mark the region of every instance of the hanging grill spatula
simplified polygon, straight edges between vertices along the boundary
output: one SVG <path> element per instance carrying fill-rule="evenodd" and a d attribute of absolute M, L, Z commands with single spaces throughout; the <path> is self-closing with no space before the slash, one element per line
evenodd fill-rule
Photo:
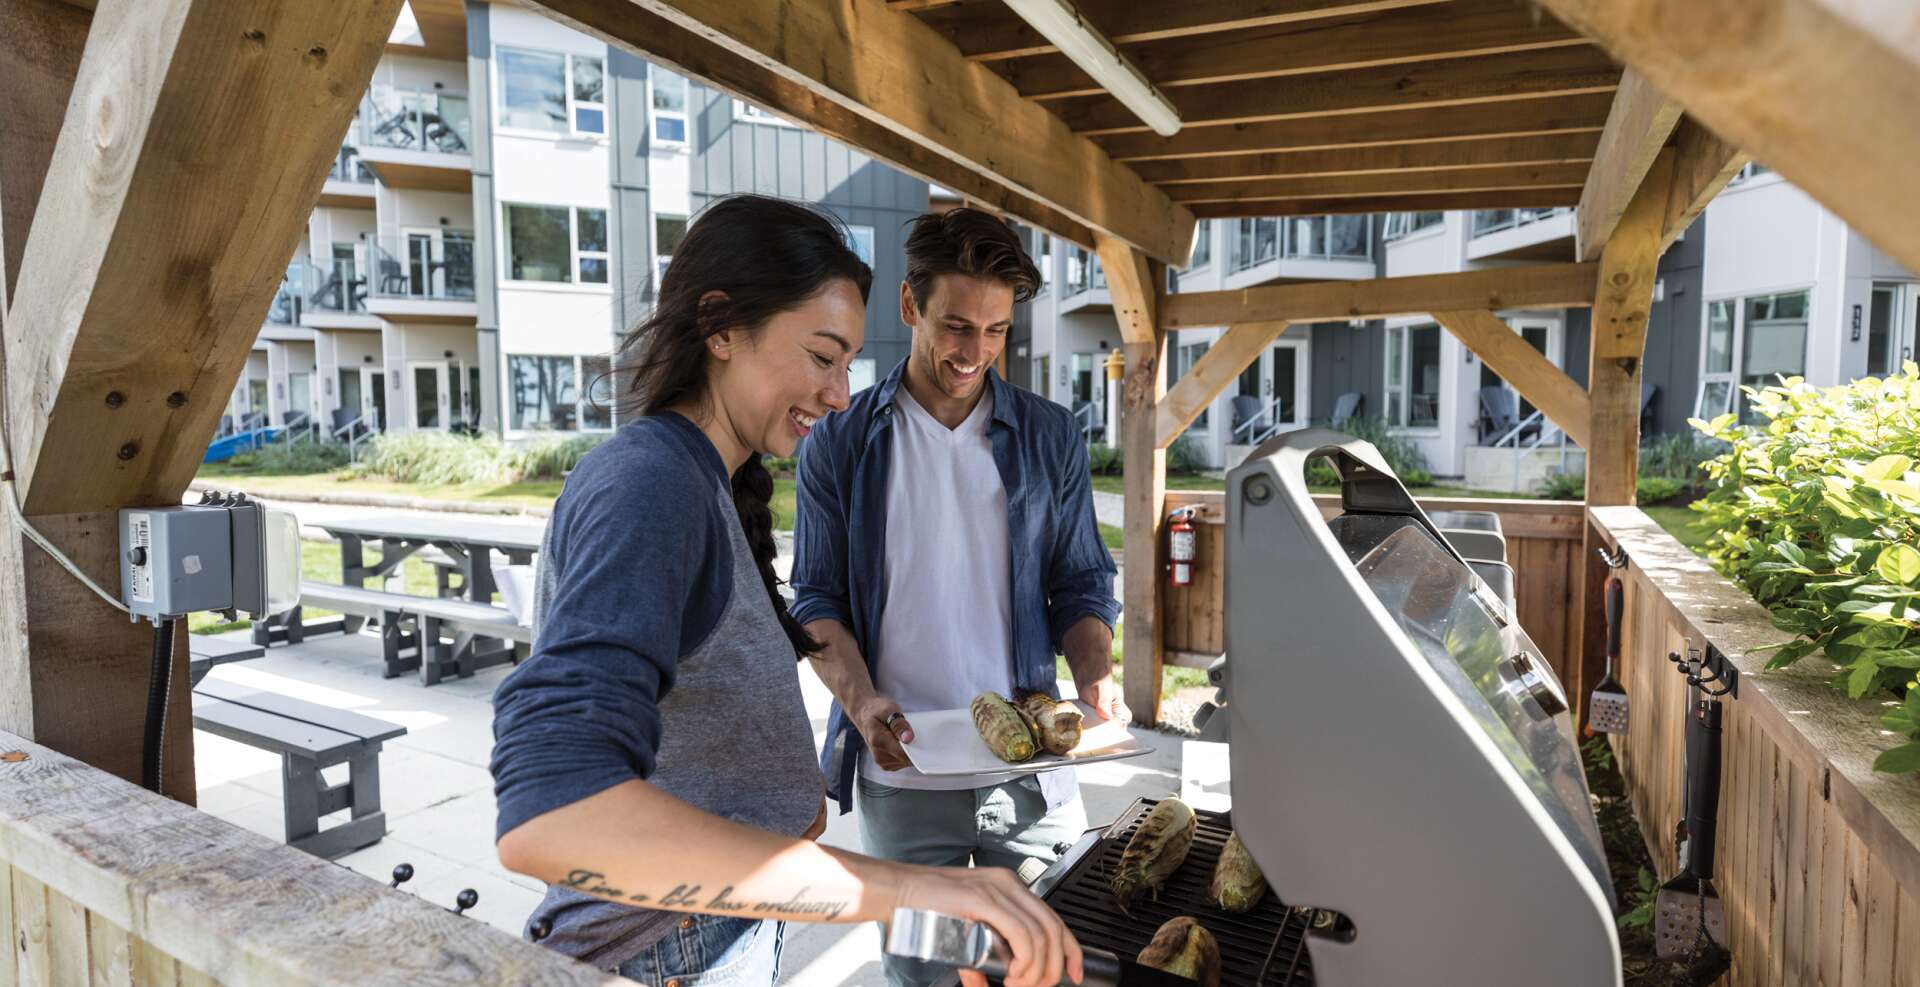
<path fill-rule="evenodd" d="M 1686 838 L 1681 872 L 1658 889 L 1655 902 L 1655 950 L 1658 957 L 1669 960 L 1687 960 L 1719 948 L 1727 941 L 1723 903 L 1712 883 L 1720 775 L 1721 702 L 1706 695 L 1694 700 L 1691 689 L 1687 729 L 1690 741 L 1686 771 Z"/>
<path fill-rule="evenodd" d="M 1591 695 L 1588 707 L 1588 722 L 1594 733 L 1625 734 L 1628 728 L 1628 698 L 1623 685 L 1615 678 L 1615 665 L 1620 656 L 1623 614 L 1623 587 L 1619 574 L 1626 562 L 1624 551 L 1610 555 L 1603 549 L 1599 553 L 1610 569 L 1605 589 L 1605 600 L 1607 624 L 1607 661 L 1603 677 Z"/>

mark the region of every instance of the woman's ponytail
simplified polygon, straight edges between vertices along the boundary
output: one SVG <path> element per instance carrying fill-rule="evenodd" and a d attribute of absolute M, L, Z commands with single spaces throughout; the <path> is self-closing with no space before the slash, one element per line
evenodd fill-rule
<path fill-rule="evenodd" d="M 774 567 L 778 547 L 774 535 L 771 501 L 774 491 L 773 477 L 756 452 L 733 475 L 731 485 L 732 497 L 742 527 L 778 619 L 800 658 L 806 658 L 821 650 L 823 645 L 812 637 L 792 616 L 779 589 L 780 582 Z"/>

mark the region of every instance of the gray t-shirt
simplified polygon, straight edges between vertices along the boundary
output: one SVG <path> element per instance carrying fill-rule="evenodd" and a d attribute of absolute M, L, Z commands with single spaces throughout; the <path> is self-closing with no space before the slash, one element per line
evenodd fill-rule
<path fill-rule="evenodd" d="M 549 524 L 538 570 L 534 654 L 496 690 L 494 770 L 500 832 L 635 777 L 703 810 L 779 833 L 799 836 L 815 821 L 823 789 L 800 689 L 795 652 L 774 611 L 732 503 L 724 466 L 706 436 L 680 415 L 665 414 L 632 422 L 582 460 L 570 477 Z M 680 916 L 552 887 L 528 923 L 546 917 L 554 929 L 543 944 L 605 969 L 614 969 L 667 933 Z"/>

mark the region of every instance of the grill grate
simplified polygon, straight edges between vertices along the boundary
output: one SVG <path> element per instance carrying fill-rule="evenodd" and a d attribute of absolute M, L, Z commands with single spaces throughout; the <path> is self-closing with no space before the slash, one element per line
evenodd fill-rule
<path fill-rule="evenodd" d="M 1273 987 L 1309 987 L 1314 983 L 1309 956 L 1300 947 L 1307 924 L 1282 902 L 1271 888 L 1254 909 L 1242 915 L 1224 911 L 1209 903 L 1206 892 L 1218 857 L 1232 832 L 1229 814 L 1198 810 L 1195 839 L 1184 863 L 1162 889 L 1157 901 L 1144 893 L 1130 905 L 1131 917 L 1119 911 L 1108 883 L 1133 832 L 1158 800 L 1137 800 L 1117 818 L 1100 841 L 1044 897 L 1082 944 L 1107 948 L 1128 961 L 1137 956 L 1163 922 L 1185 915 L 1193 918 L 1215 936 L 1222 954 L 1222 985 Z M 1259 976 L 1270 950 L 1274 956 L 1263 981 Z"/>

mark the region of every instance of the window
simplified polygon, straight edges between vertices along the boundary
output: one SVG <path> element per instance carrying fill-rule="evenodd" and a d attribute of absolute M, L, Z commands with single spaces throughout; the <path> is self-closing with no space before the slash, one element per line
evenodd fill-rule
<path fill-rule="evenodd" d="M 1053 257 L 1052 250 L 1053 242 L 1050 234 L 1040 233 L 1039 238 L 1039 251 L 1037 261 L 1040 272 L 1041 281 L 1039 293 L 1044 294 L 1051 288 L 1053 276 Z"/>
<path fill-rule="evenodd" d="M 686 78 L 654 65 L 650 70 L 651 79 L 654 141 L 666 143 L 685 143 L 688 138 L 687 105 L 688 87 Z"/>
<path fill-rule="evenodd" d="M 601 284 L 608 282 L 609 256 L 605 209 L 515 204 L 503 204 L 504 231 L 510 281 Z"/>
<path fill-rule="evenodd" d="M 1177 380 L 1186 375 L 1210 348 L 1210 342 L 1200 342 L 1179 345 L 1167 384 L 1169 390 Z M 1201 411 L 1189 427 L 1189 431 L 1205 431 L 1209 427 L 1210 405 Z"/>
<path fill-rule="evenodd" d="M 501 79 L 501 123 L 502 127 L 563 133 L 567 131 L 567 113 L 566 60 L 562 55 L 501 47 L 497 54 Z"/>
<path fill-rule="evenodd" d="M 1512 327 L 1530 347 L 1555 365 L 1559 365 L 1558 352 L 1557 327 L 1549 324 L 1531 323 Z M 1490 387 L 1504 387 L 1513 392 L 1518 400 L 1518 417 L 1523 420 L 1532 415 L 1536 409 L 1532 404 L 1482 360 L 1480 364 L 1479 386 L 1483 388 Z"/>
<path fill-rule="evenodd" d="M 741 121 L 792 126 L 787 120 L 755 105 L 741 100 L 735 99 L 733 103 L 734 118 Z"/>
<path fill-rule="evenodd" d="M 876 379 L 876 361 L 871 358 L 857 358 L 852 360 L 849 369 L 849 393 L 857 393 L 872 386 Z"/>
<path fill-rule="evenodd" d="M 669 262 L 674 251 L 686 232 L 688 221 L 687 217 L 679 216 L 655 215 L 655 256 L 656 292 L 659 279 L 664 279 Z"/>
<path fill-rule="evenodd" d="M 1279 220 L 1272 218 L 1243 218 L 1237 220 L 1232 234 L 1229 272 L 1237 272 L 1277 258 L 1279 247 Z"/>
<path fill-rule="evenodd" d="M 609 358 L 603 355 L 555 356 L 513 354 L 508 356 L 510 427 L 515 430 L 558 431 L 611 428 L 614 391 Z"/>
<path fill-rule="evenodd" d="M 600 135 L 605 133 L 604 66 L 601 58 L 573 54 L 570 59 L 572 105 L 571 114 L 574 132 L 578 134 Z"/>
<path fill-rule="evenodd" d="M 1434 428 L 1438 426 L 1438 412 L 1440 405 L 1440 331 L 1438 326 L 1429 324 L 1409 327 L 1388 327 L 1386 340 L 1387 352 L 1386 367 L 1387 417 L 1390 425 L 1414 428 Z"/>
<path fill-rule="evenodd" d="M 1920 331 L 1920 283 L 1878 283 L 1872 287 L 1869 323 L 1867 373 L 1871 376 L 1884 376 L 1898 372 L 1905 360 L 1911 359 L 1914 340 Z"/>
<path fill-rule="evenodd" d="M 873 263 L 874 249 L 874 228 L 869 226 L 851 225 L 847 227 L 848 239 L 848 244 L 860 259 L 870 267 Z"/>
<path fill-rule="evenodd" d="M 1483 210 L 1474 212 L 1472 220 L 1472 236 L 1477 237 L 1530 224 L 1573 212 L 1572 207 L 1552 207 L 1509 210 Z"/>
<path fill-rule="evenodd" d="M 1806 359 L 1808 291 L 1800 291 L 1737 299 L 1720 300 L 1709 303 L 1702 366 L 1702 382 L 1696 405 L 1696 415 L 1709 419 L 1726 412 L 1737 412 L 1745 422 L 1754 420 L 1750 408 L 1739 391 L 1739 386 L 1763 387 L 1777 382 L 1776 377 L 1804 376 Z"/>
<path fill-rule="evenodd" d="M 1441 225 L 1444 221 L 1444 212 L 1405 212 L 1389 214 L 1383 238 L 1389 241 Z"/>
<path fill-rule="evenodd" d="M 1210 220 L 1202 219 L 1196 225 L 1195 239 L 1188 267 L 1190 271 L 1203 268 L 1210 263 L 1212 235 Z"/>
<path fill-rule="evenodd" d="M 1072 356 L 1072 368 L 1070 380 L 1071 390 L 1071 407 L 1076 410 L 1094 401 L 1094 382 L 1096 372 L 1093 353 L 1079 353 Z"/>
<path fill-rule="evenodd" d="M 1364 259 L 1370 257 L 1369 238 L 1369 217 L 1362 215 L 1292 217 L 1287 221 L 1285 255 L 1290 257 L 1334 259 Z"/>
<path fill-rule="evenodd" d="M 586 398 L 582 403 L 581 412 L 582 427 L 589 429 L 608 429 L 612 427 L 612 411 L 615 393 L 611 358 L 602 354 L 580 357 L 583 388 Z"/>

